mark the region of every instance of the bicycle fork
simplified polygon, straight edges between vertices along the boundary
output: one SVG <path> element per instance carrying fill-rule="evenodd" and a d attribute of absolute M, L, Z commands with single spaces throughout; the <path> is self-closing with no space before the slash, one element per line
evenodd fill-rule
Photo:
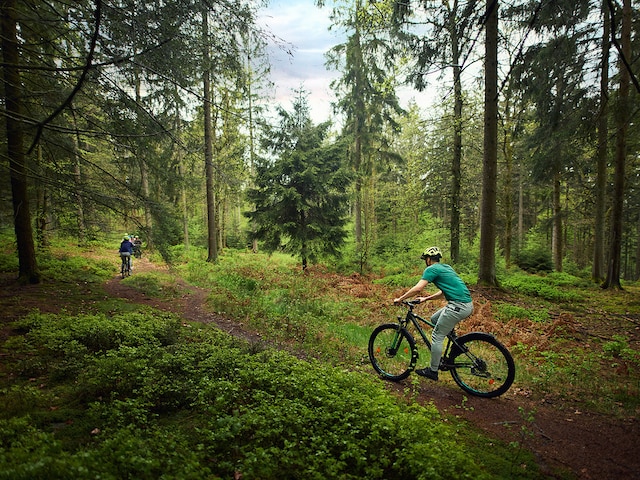
<path fill-rule="evenodd" d="M 402 319 L 402 317 L 398 317 L 398 328 L 397 328 L 392 342 L 386 353 L 389 358 L 394 357 L 400 349 L 404 337 L 407 336 L 407 342 L 408 344 L 405 348 L 411 349 L 411 363 L 410 370 L 413 370 L 419 357 L 418 349 L 408 341 L 412 338 L 406 327 L 408 323 L 407 321 Z"/>

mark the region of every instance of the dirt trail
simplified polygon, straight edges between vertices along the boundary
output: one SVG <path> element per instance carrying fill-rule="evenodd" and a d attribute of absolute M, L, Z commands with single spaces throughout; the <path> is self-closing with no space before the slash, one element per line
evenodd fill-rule
<path fill-rule="evenodd" d="M 491 435 L 506 442 L 518 441 L 534 453 L 543 471 L 551 478 L 558 467 L 573 471 L 578 479 L 619 480 L 629 480 L 640 479 L 640 422 L 637 418 L 626 421 L 584 411 L 574 405 L 563 402 L 535 401 L 515 388 L 500 398 L 490 400 L 466 396 L 458 388 L 422 379 L 417 400 L 425 404 L 431 402 L 445 415 L 453 415 L 467 421 Z M 242 324 L 207 311 L 205 304 L 207 291 L 188 286 L 190 293 L 170 302 L 163 302 L 144 296 L 124 286 L 116 276 L 105 285 L 108 295 L 127 299 L 177 313 L 187 320 L 214 324 L 223 331 L 251 341 L 260 341 L 260 336 L 244 328 Z M 159 268 L 144 259 L 136 261 L 134 274 Z M 401 384 L 390 384 L 390 388 L 400 391 L 405 387 Z M 532 421 L 525 420 L 532 411 Z"/>

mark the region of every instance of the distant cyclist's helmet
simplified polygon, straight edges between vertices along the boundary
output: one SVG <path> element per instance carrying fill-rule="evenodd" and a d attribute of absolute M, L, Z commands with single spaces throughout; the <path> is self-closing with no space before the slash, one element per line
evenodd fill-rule
<path fill-rule="evenodd" d="M 424 259 L 432 257 L 438 257 L 438 260 L 443 256 L 441 250 L 437 247 L 433 246 L 428 248 L 422 253 L 421 258 L 422 259 Z"/>

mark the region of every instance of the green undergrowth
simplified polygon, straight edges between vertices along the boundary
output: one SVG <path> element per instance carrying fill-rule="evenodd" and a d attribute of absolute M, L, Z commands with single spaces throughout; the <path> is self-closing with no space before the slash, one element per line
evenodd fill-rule
<path fill-rule="evenodd" d="M 633 415 L 640 406 L 640 383 L 637 360 L 639 347 L 632 323 L 617 320 L 622 305 L 638 314 L 638 305 L 634 306 L 634 293 L 631 285 L 628 292 L 605 293 L 596 285 L 572 275 L 561 273 L 535 275 L 514 271 L 504 273 L 501 283 L 511 296 L 493 301 L 486 320 L 499 330 L 499 338 L 510 346 L 517 365 L 516 387 L 524 391 L 535 392 L 535 396 L 559 398 L 583 404 L 590 409 L 625 416 Z M 305 352 L 332 364 L 363 371 L 371 371 L 366 352 L 368 338 L 373 327 L 393 320 L 405 311 L 390 304 L 391 294 L 400 284 L 407 288 L 415 284 L 417 277 L 393 275 L 369 283 L 378 287 L 366 291 L 364 295 L 356 295 L 339 279 L 325 271 L 316 270 L 303 274 L 294 260 L 286 256 L 229 252 L 214 265 L 193 258 L 177 268 L 181 276 L 210 290 L 208 308 L 242 322 L 261 332 L 263 337 L 277 344 L 293 344 Z M 612 313 L 593 316 L 593 311 L 606 310 Z M 605 317 L 612 323 L 603 329 Z M 559 315 L 563 311 L 572 312 L 570 316 Z"/>
<path fill-rule="evenodd" d="M 295 343 L 313 355 L 335 363 L 343 362 L 352 365 L 357 356 L 353 351 L 355 346 L 346 342 L 340 342 L 343 348 L 337 356 L 334 343 L 330 341 L 336 326 L 363 323 L 370 325 L 373 320 L 370 315 L 362 316 L 363 309 L 371 300 L 357 298 L 347 295 L 337 295 L 334 284 L 336 276 L 311 273 L 305 275 L 288 255 L 273 255 L 228 253 L 215 264 L 192 260 L 176 268 L 177 272 L 189 281 L 212 291 L 207 300 L 209 309 L 247 323 L 254 329 L 261 331 L 266 338 L 278 344 Z"/>
<path fill-rule="evenodd" d="M 230 478 L 241 475 L 246 478 L 541 478 L 534 461 L 521 445 L 503 445 L 450 418 L 444 423 L 435 408 L 387 393 L 384 383 L 374 376 L 365 350 L 372 327 L 392 320 L 404 310 L 390 305 L 391 292 L 413 285 L 418 277 L 398 275 L 376 283 L 311 267 L 305 275 L 291 257 L 227 251 L 212 265 L 198 248 L 176 255 L 170 273 L 139 273 L 121 281 L 137 291 L 169 301 L 186 292 L 176 276 L 210 291 L 206 308 L 259 332 L 266 344 L 246 344 L 205 325 L 183 323 L 181 319 L 145 307 L 105 297 L 97 280 L 72 283 L 75 278 L 104 270 L 100 255 L 70 262 L 65 279 L 49 281 L 60 293 L 73 286 L 79 295 L 69 296 L 67 314 L 51 315 L 33 313 L 12 326 L 1 351 L 0 384 L 0 478 Z M 559 306 L 570 305 L 575 312 L 610 311 L 605 317 L 612 321 L 636 313 L 633 293 L 596 295 L 599 289 L 571 276 L 511 273 L 502 282 L 518 301 L 495 300 L 492 319 L 516 340 L 509 345 L 519 367 L 514 387 L 538 397 L 563 398 L 562 404 L 583 406 L 598 411 L 633 413 L 638 407 L 638 344 L 624 330 L 604 336 L 586 336 L 575 325 L 556 322 Z M 306 362 L 265 347 L 267 343 L 300 353 Z M 65 252 L 50 254 L 60 264 Z M 536 341 L 518 340 L 526 332 Z"/>
<path fill-rule="evenodd" d="M 189 293 L 187 289 L 178 283 L 175 276 L 169 273 L 147 272 L 142 273 L 136 272 L 136 274 L 121 280 L 123 284 L 141 293 L 151 297 L 169 300 L 180 297 Z"/>
<path fill-rule="evenodd" d="M 554 302 L 581 302 L 585 300 L 585 294 L 584 289 L 588 290 L 593 288 L 593 284 L 583 279 L 565 273 L 553 272 L 545 275 L 539 274 L 535 275 L 522 272 L 513 272 L 499 281 L 501 286 L 507 290 L 535 298 L 539 298 Z"/>
<path fill-rule="evenodd" d="M 170 478 L 190 479 L 217 478 L 276 479 L 313 478 L 367 479 L 410 478 L 504 478 L 515 468 L 508 445 L 502 447 L 508 455 L 483 457 L 472 442 L 467 446 L 458 425 L 443 422 L 435 407 L 402 403 L 371 376 L 338 368 L 314 360 L 302 361 L 282 351 L 258 348 L 205 325 L 183 323 L 178 317 L 155 311 L 69 316 L 33 312 L 17 323 L 1 350 L 5 362 L 0 389 L 0 479 L 136 478 L 141 479 Z M 515 478 L 536 478 L 519 469 Z"/>

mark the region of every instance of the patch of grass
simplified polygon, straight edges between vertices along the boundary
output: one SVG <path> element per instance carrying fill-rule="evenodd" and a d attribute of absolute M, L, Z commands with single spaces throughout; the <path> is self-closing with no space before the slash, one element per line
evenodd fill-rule
<path fill-rule="evenodd" d="M 107 260 L 93 261 L 89 258 L 68 253 L 63 252 L 58 254 L 43 254 L 38 257 L 38 264 L 44 277 L 50 281 L 67 282 L 83 282 L 92 283 L 103 282 L 112 276 L 113 268 L 113 264 Z"/>
<path fill-rule="evenodd" d="M 539 297 L 552 302 L 578 302 L 584 300 L 584 294 L 580 293 L 575 287 L 579 284 L 583 284 L 583 280 L 563 274 L 536 275 L 521 273 L 515 273 L 501 280 L 501 285 L 505 288 L 527 296 L 535 297 Z"/>
<path fill-rule="evenodd" d="M 167 273 L 161 273 L 154 272 L 150 273 L 139 273 L 121 280 L 124 284 L 150 297 L 169 300 L 175 298 L 183 296 L 187 292 L 185 288 L 178 284 L 175 276 Z"/>
<path fill-rule="evenodd" d="M 545 323 L 549 321 L 550 317 L 548 312 L 546 309 L 529 307 L 527 308 L 509 303 L 496 302 L 498 303 L 494 303 L 496 319 L 506 322 L 512 319 L 526 319 L 536 323 Z"/>

